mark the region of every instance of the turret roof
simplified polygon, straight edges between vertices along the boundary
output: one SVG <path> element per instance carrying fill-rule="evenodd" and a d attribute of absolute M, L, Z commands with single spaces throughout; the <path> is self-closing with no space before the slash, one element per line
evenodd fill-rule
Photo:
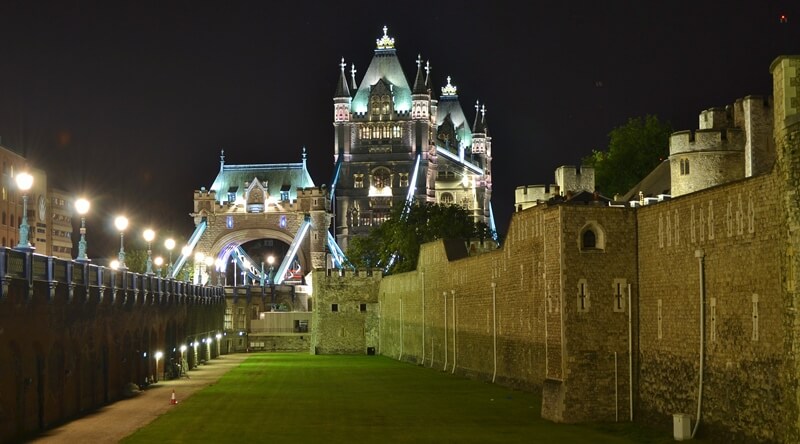
<path fill-rule="evenodd" d="M 413 94 L 428 94 L 428 90 L 423 73 L 422 60 L 420 55 L 417 60 L 417 67 L 418 67 L 415 81 L 414 83 Z"/>
<path fill-rule="evenodd" d="M 237 197 L 241 197 L 246 187 L 245 183 L 251 182 L 257 178 L 262 184 L 266 184 L 268 192 L 271 196 L 280 196 L 280 191 L 288 191 L 290 200 L 297 199 L 297 188 L 307 188 L 316 186 L 306 168 L 305 162 L 299 163 L 227 165 L 223 164 L 210 189 L 216 191 L 218 201 L 226 200 L 228 193 L 235 192 Z"/>
<path fill-rule="evenodd" d="M 357 113 L 367 113 L 370 88 L 383 78 L 391 86 L 394 98 L 394 109 L 400 112 L 409 111 L 411 107 L 411 90 L 396 54 L 394 46 L 394 39 L 388 36 L 386 27 L 384 27 L 384 36 L 377 40 L 377 47 L 369 66 L 354 97 L 352 104 L 353 111 Z"/>
<path fill-rule="evenodd" d="M 341 70 L 340 77 L 337 87 L 335 95 L 336 98 L 345 98 L 343 97 L 350 98 L 350 92 L 348 87 L 347 80 L 345 74 L 345 69 L 346 65 L 342 57 L 340 65 Z"/>

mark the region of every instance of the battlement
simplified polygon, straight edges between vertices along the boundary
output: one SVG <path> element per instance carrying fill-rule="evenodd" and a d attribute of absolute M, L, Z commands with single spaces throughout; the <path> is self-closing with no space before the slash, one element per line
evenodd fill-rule
<path fill-rule="evenodd" d="M 722 129 L 699 129 L 695 131 L 686 130 L 673 133 L 670 137 L 670 155 L 682 153 L 716 151 L 743 151 L 745 143 L 744 132 L 739 128 L 724 128 Z"/>
<path fill-rule="evenodd" d="M 749 95 L 743 98 L 737 99 L 733 106 L 733 126 L 740 128 L 747 128 L 755 118 L 768 118 L 771 122 L 773 110 L 772 96 Z"/>
<path fill-rule="evenodd" d="M 194 190 L 194 200 L 216 200 L 216 191 L 212 190 L 208 190 L 207 191 L 205 187 L 201 187 L 200 190 Z"/>
<path fill-rule="evenodd" d="M 383 270 L 378 268 L 372 269 L 363 269 L 359 270 L 345 269 L 337 269 L 327 268 L 325 276 L 328 281 L 335 279 L 339 281 L 348 280 L 355 280 L 366 279 L 379 281 L 383 279 Z"/>
<path fill-rule="evenodd" d="M 534 185 L 520 186 L 515 189 L 515 207 L 517 211 L 520 211 L 529 208 L 547 200 L 559 194 L 559 186 L 554 184 L 544 185 L 538 184 L 540 185 Z"/>
<path fill-rule="evenodd" d="M 595 177 L 594 168 L 586 166 L 578 166 L 565 165 L 557 168 L 555 172 L 555 181 L 557 185 L 559 193 L 562 194 L 569 192 L 577 193 L 581 191 L 595 192 Z"/>
<path fill-rule="evenodd" d="M 733 107 L 729 106 L 723 107 L 718 107 L 710 108 L 701 112 L 699 116 L 699 121 L 698 128 L 702 130 L 707 129 L 718 129 L 727 128 L 733 125 L 734 117 Z"/>

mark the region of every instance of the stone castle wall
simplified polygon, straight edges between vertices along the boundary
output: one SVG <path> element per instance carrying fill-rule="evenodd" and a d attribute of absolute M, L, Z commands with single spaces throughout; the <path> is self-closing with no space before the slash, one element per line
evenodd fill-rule
<path fill-rule="evenodd" d="M 362 272 L 358 274 L 348 271 L 341 275 L 336 273 L 329 274 L 325 271 L 314 271 L 311 278 L 314 290 L 314 310 L 311 322 L 311 352 L 319 354 L 365 354 L 371 349 L 377 351 L 379 346 L 378 329 L 379 318 L 378 289 L 382 276 L 378 270 L 372 273 Z"/>
<path fill-rule="evenodd" d="M 640 416 L 651 424 L 668 424 L 671 414 L 681 412 L 695 416 L 699 386 L 700 346 L 701 266 L 704 280 L 702 305 L 705 317 L 704 372 L 702 426 L 716 436 L 740 434 L 763 440 L 780 440 L 789 427 L 784 412 L 794 401 L 790 392 L 783 389 L 797 382 L 784 360 L 786 339 L 784 317 L 785 302 L 782 293 L 781 251 L 786 247 L 776 176 L 764 175 L 638 209 L 638 229 L 640 340 Z"/>

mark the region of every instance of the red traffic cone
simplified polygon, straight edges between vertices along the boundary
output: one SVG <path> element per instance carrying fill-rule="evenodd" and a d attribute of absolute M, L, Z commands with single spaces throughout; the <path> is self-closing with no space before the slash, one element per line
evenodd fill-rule
<path fill-rule="evenodd" d="M 173 405 L 178 403 L 176 398 L 175 391 L 173 388 L 171 396 L 170 404 L 174 404 Z"/>

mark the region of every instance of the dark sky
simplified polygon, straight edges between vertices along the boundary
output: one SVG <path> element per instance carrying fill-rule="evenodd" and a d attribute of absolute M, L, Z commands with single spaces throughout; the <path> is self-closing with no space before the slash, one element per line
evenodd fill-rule
<path fill-rule="evenodd" d="M 297 163 L 303 145 L 308 149 L 310 173 L 317 184 L 329 183 L 333 164 L 333 97 L 342 56 L 363 75 L 386 24 L 411 83 L 417 54 L 432 62 L 435 85 L 443 86 L 450 75 L 470 121 L 476 98 L 486 104 L 494 158 L 493 203 L 500 233 L 505 233 L 513 207 L 513 191 L 516 186 L 553 182 L 553 171 L 559 165 L 576 164 L 593 149 L 605 148 L 609 131 L 631 117 L 653 114 L 671 122 L 676 130 L 697 128 L 697 113 L 709 107 L 726 105 L 745 95 L 771 93 L 770 62 L 779 54 L 800 53 L 800 10 L 794 1 L 768 0 L 722 2 L 684 1 L 500 2 L 486 1 L 368 2 L 163 2 L 62 2 L 3 2 L 0 6 L 0 133 L 3 145 L 25 152 L 33 164 L 46 170 L 51 184 L 92 198 L 93 208 L 88 220 L 90 256 L 112 255 L 115 236 L 111 218 L 120 211 L 129 214 L 136 239 L 147 224 L 185 239 L 191 232 L 192 191 L 211 184 L 219 167 L 219 150 L 225 148 L 227 163 Z"/>

